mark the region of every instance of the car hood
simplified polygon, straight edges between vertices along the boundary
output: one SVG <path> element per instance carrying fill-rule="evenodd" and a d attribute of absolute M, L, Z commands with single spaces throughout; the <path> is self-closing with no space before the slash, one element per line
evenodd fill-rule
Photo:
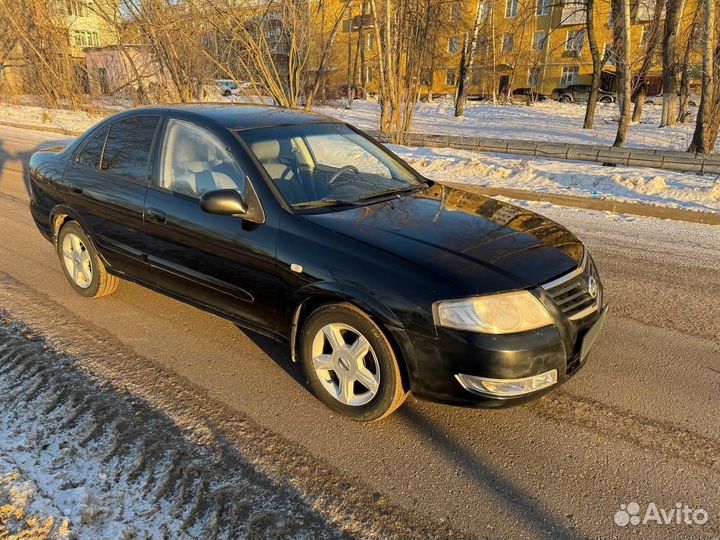
<path fill-rule="evenodd" d="M 304 215 L 306 219 L 337 233 L 375 247 L 410 261 L 461 286 L 468 292 L 480 294 L 511 288 L 527 288 L 549 281 L 576 267 L 582 259 L 584 248 L 581 242 L 564 227 L 531 211 L 471 192 L 435 183 L 429 187 L 414 193 L 374 204 L 320 214 Z"/>

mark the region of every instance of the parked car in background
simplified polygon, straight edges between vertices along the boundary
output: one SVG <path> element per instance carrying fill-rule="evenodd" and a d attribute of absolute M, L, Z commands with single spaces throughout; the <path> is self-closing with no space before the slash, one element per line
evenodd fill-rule
<path fill-rule="evenodd" d="M 554 89 L 551 94 L 551 98 L 557 101 L 565 103 L 587 103 L 589 99 L 591 89 L 591 85 L 584 85 L 576 84 Z M 616 94 L 601 89 L 598 98 L 598 103 L 608 104 L 616 101 Z"/>
<path fill-rule="evenodd" d="M 584 364 L 607 315 L 599 273 L 587 248 L 565 227 L 521 207 L 427 180 L 385 147 L 350 125 L 314 113 L 253 105 L 200 104 L 133 109 L 108 118 L 66 147 L 34 153 L 29 162 L 31 213 L 41 234 L 55 246 L 62 269 L 73 290 L 88 299 L 113 293 L 121 277 L 176 298 L 288 345 L 290 359 L 299 359 L 312 392 L 332 410 L 359 421 L 376 421 L 401 405 L 409 392 L 426 399 L 469 406 L 500 407 L 526 402 L 567 382 Z M 187 358 L 205 364 L 211 359 Z"/>
<path fill-rule="evenodd" d="M 517 102 L 526 103 L 538 102 L 548 100 L 547 96 L 538 93 L 530 88 L 517 88 L 512 91 L 512 100 Z"/>
<path fill-rule="evenodd" d="M 220 79 L 215 81 L 221 95 L 226 97 L 238 94 L 242 90 L 249 88 L 252 85 L 248 82 L 239 84 L 232 80 Z"/>
<path fill-rule="evenodd" d="M 664 98 L 662 94 L 651 96 L 647 96 L 645 102 L 646 105 L 653 105 L 655 104 L 662 105 Z M 688 95 L 688 105 L 691 107 L 697 107 L 700 102 L 700 95 L 693 92 Z M 679 101 L 683 100 L 685 96 L 678 94 L 678 99 Z"/>

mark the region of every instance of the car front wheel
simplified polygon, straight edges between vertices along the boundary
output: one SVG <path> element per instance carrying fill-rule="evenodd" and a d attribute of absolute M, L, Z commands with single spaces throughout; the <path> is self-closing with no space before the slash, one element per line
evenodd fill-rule
<path fill-rule="evenodd" d="M 83 296 L 91 298 L 103 296 L 115 292 L 120 280 L 116 277 L 108 274 L 93 245 L 86 233 L 76 221 L 70 221 L 62 226 L 58 234 L 57 245 L 57 251 L 66 277 L 75 291 Z"/>
<path fill-rule="evenodd" d="M 305 375 L 314 394 L 333 411 L 357 421 L 366 422 L 376 421 L 390 414 L 403 403 L 407 395 L 403 382 L 398 361 L 390 344 L 381 329 L 363 312 L 349 303 L 323 305 L 310 315 L 303 326 L 300 337 L 301 361 Z"/>
<path fill-rule="evenodd" d="M 559 98 L 559 100 L 560 102 L 565 103 L 570 103 L 573 101 L 571 97 L 566 95 L 564 95 Z"/>

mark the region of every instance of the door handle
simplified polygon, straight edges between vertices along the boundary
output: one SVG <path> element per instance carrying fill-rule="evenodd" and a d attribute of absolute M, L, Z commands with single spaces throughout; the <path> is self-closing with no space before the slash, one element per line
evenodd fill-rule
<path fill-rule="evenodd" d="M 83 188 L 80 186 L 76 184 L 71 183 L 70 186 L 70 190 L 74 193 L 80 194 L 83 192 Z"/>
<path fill-rule="evenodd" d="M 149 217 L 156 223 L 164 224 L 166 221 L 166 213 L 161 210 L 154 208 L 149 208 L 148 213 Z"/>

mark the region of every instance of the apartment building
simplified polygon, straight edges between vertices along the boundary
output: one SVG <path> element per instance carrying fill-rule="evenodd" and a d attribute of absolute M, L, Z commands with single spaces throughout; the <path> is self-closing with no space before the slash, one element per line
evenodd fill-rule
<path fill-rule="evenodd" d="M 480 5 L 480 29 L 469 91 L 470 96 L 490 96 L 494 92 L 501 94 L 521 89 L 530 89 L 535 93 L 549 96 L 556 89 L 575 84 L 590 84 L 592 75 L 592 61 L 586 33 L 586 9 L 583 0 L 484 0 Z M 472 30 L 478 5 L 477 0 L 450 0 L 440 14 L 443 20 L 434 34 L 433 53 L 421 75 L 421 95 L 451 95 L 455 93 L 465 38 Z M 375 34 L 369 14 L 363 16 L 362 1 L 355 1 L 346 11 L 342 31 L 338 37 L 328 72 L 328 86 L 341 95 L 349 80 L 357 81 L 364 75 L 368 92 L 377 92 L 375 46 Z M 632 65 L 637 70 L 642 63 L 654 20 L 656 0 L 631 0 L 631 17 Z M 608 53 L 608 59 L 603 72 L 602 85 L 605 90 L 613 90 L 615 85 L 615 68 L 612 51 L 612 18 L 610 0 L 596 0 L 594 14 L 597 41 L 602 54 Z M 659 93 L 662 89 L 659 46 L 648 76 L 649 94 Z M 689 0 L 684 15 L 678 50 L 683 50 L 688 38 L 686 31 L 692 22 L 697 0 Z M 700 64 L 699 53 L 692 51 L 693 64 Z M 360 75 L 353 65 L 348 71 L 348 61 L 359 64 Z M 356 62 L 355 54 L 364 56 L 364 62 Z M 344 0 L 337 0 L 339 7 Z"/>

